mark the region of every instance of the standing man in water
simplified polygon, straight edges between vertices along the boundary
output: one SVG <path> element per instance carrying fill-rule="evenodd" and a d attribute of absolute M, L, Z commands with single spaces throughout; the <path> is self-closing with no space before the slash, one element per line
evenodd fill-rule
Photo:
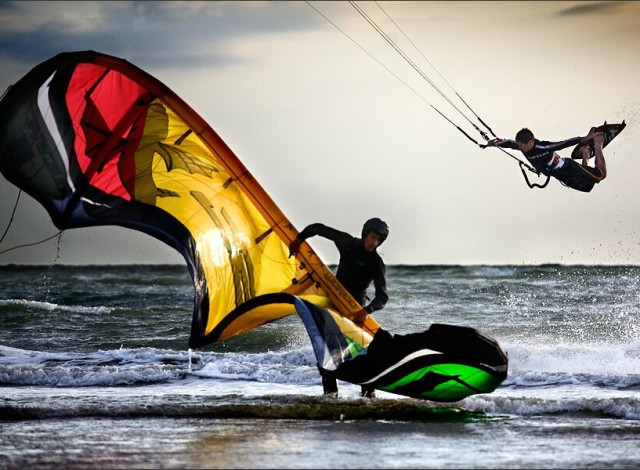
<path fill-rule="evenodd" d="M 356 318 L 355 323 L 361 326 L 367 315 L 383 308 L 388 300 L 386 285 L 386 266 L 376 249 L 388 238 L 389 230 L 387 223 L 378 218 L 373 218 L 366 221 L 362 228 L 361 239 L 319 223 L 311 224 L 301 231 L 289 246 L 291 256 L 299 252 L 300 245 L 307 238 L 318 235 L 333 241 L 338 249 L 340 256 L 336 277 L 359 304 L 363 307 Z M 333 378 L 323 377 L 324 394 L 337 394 L 338 390 L 337 381 Z M 374 298 L 367 304 L 366 290 L 373 281 L 375 289 Z M 362 396 L 374 398 L 374 390 L 362 387 Z"/>

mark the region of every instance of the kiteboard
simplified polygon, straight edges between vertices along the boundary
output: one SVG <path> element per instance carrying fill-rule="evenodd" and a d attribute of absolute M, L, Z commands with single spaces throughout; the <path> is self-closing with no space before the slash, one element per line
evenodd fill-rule
<path fill-rule="evenodd" d="M 624 120 L 622 123 L 612 124 L 607 124 L 606 122 L 602 125 L 595 128 L 596 132 L 603 132 L 604 136 L 603 149 L 627 126 Z M 579 144 L 572 150 L 571 157 L 573 159 L 580 160 L 583 158 L 581 148 L 586 145 L 589 145 L 590 149 L 590 158 L 594 157 L 594 144 L 592 140 Z"/>

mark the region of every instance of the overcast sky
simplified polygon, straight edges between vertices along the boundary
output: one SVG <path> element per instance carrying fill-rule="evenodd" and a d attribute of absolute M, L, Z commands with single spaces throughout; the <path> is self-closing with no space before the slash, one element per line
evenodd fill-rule
<path fill-rule="evenodd" d="M 606 150 L 608 177 L 587 194 L 571 190 L 553 179 L 544 190 L 527 188 L 516 161 L 496 149 L 479 149 L 428 105 L 432 104 L 460 126 L 467 122 L 346 2 L 256 2 L 46 2 L 0 2 L 0 91 L 4 91 L 37 64 L 61 52 L 90 49 L 126 59 L 157 77 L 193 107 L 226 141 L 298 229 L 318 221 L 358 236 L 364 220 L 377 215 L 390 224 L 390 237 L 379 250 L 387 264 L 640 264 L 639 158 L 640 76 L 640 2 L 357 2 L 449 97 L 457 91 L 499 136 L 512 138 L 521 127 L 528 127 L 542 140 L 559 140 L 585 134 L 592 125 L 626 120 L 628 127 Z M 147 235 L 116 227 L 66 230 L 61 239 L 0 254 L 0 263 L 74 264 L 79 263 L 184 263 L 176 252 Z M 0 249 L 41 240 L 57 232 L 43 208 L 23 193 L 11 227 Z M 19 189 L 0 178 L 0 229 L 8 224 Z M 326 263 L 337 263 L 337 253 L 330 241 L 310 240 Z M 403 31 L 434 67 L 435 71 L 404 37 Z"/>

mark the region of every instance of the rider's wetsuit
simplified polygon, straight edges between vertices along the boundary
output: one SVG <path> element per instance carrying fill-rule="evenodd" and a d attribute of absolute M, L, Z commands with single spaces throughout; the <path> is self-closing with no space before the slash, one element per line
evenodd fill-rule
<path fill-rule="evenodd" d="M 523 154 L 536 170 L 541 173 L 555 177 L 567 186 L 580 191 L 587 192 L 591 191 L 594 185 L 603 179 L 600 170 L 596 168 L 585 166 L 569 158 L 564 158 L 559 156 L 556 151 L 579 144 L 582 137 L 575 137 L 559 142 L 553 142 L 534 140 L 534 145 L 531 150 Z M 506 139 L 498 143 L 499 147 L 514 149 L 519 149 L 516 140 Z"/>
<path fill-rule="evenodd" d="M 365 251 L 362 239 L 354 237 L 347 233 L 332 228 L 320 223 L 316 223 L 308 226 L 298 234 L 298 240 L 303 241 L 312 236 L 318 235 L 333 241 L 338 249 L 340 256 L 336 277 L 363 308 L 368 313 L 382 309 L 388 301 L 385 276 L 386 268 L 382 259 L 376 251 L 371 252 Z M 325 394 L 337 394 L 338 386 L 336 378 L 330 372 L 321 370 L 323 388 Z M 372 301 L 366 307 L 366 291 L 372 280 L 375 287 L 375 295 Z M 374 390 L 362 384 L 361 389 L 362 396 L 373 398 Z"/>
<path fill-rule="evenodd" d="M 364 249 L 362 239 L 354 237 L 347 233 L 332 228 L 320 223 L 316 223 L 308 226 L 298 234 L 298 240 L 303 241 L 310 237 L 318 235 L 333 241 L 338 249 L 340 256 L 336 277 L 360 305 L 369 313 L 382 309 L 388 301 L 388 297 L 385 278 L 386 268 L 382 259 L 376 251 L 368 252 Z M 375 288 L 375 295 L 372 301 L 366 306 L 366 291 L 372 280 Z"/>

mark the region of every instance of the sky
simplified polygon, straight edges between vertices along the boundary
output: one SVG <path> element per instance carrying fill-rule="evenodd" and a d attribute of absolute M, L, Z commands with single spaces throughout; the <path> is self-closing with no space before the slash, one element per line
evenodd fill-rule
<path fill-rule="evenodd" d="M 90 49 L 126 59 L 161 80 L 190 105 L 219 133 L 298 230 L 318 221 L 358 236 L 365 219 L 378 216 L 390 224 L 390 237 L 378 250 L 387 264 L 640 264 L 640 185 L 638 181 L 640 134 L 640 2 L 356 2 L 417 67 L 420 74 L 376 32 L 349 2 L 0 2 L 0 91 L 5 90 L 41 62 L 61 52 Z M 586 135 L 591 126 L 626 120 L 627 128 L 605 151 L 608 176 L 589 193 L 573 191 L 553 179 L 545 189 L 528 189 L 516 160 L 496 149 L 479 149 L 433 108 L 468 131 L 467 114 L 456 93 L 501 137 L 512 138 L 521 127 L 529 127 L 540 140 L 557 140 Z M 70 264 L 185 263 L 178 253 L 148 235 L 118 227 L 72 229 L 44 243 L 0 253 L 0 264 Z M 23 193 L 0 251 L 46 239 L 58 231 L 42 207 Z M 4 232 L 11 219 L 19 189 L 0 176 L 0 229 Z M 309 241 L 327 264 L 337 263 L 338 255 L 332 243 L 317 237 Z M 445 101 L 429 81 L 456 105 Z"/>

